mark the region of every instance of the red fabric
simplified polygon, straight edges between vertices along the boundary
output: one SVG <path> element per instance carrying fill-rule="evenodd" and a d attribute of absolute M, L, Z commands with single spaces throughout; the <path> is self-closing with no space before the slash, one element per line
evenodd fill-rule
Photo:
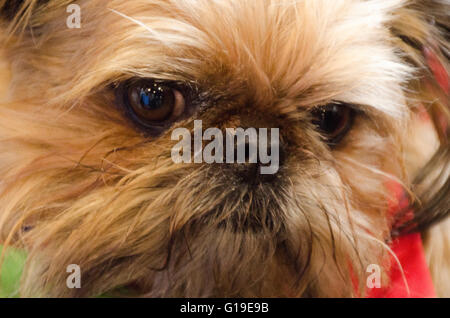
<path fill-rule="evenodd" d="M 448 104 L 448 96 L 450 93 L 450 86 L 449 75 L 446 69 L 436 53 L 436 49 L 429 47 L 424 47 L 424 55 L 429 68 L 433 76 L 440 87 L 445 96 L 438 97 L 450 108 L 450 104 Z M 438 120 L 438 128 L 442 131 L 444 136 L 446 136 L 448 128 L 448 121 L 444 115 L 438 111 L 436 115 Z M 439 93 L 436 94 L 439 96 Z M 447 103 L 444 102 L 447 101 Z"/>
<path fill-rule="evenodd" d="M 404 276 L 401 271 L 395 258 L 391 255 L 390 282 L 389 286 L 382 288 L 373 288 L 368 291 L 368 298 L 423 298 L 436 297 L 431 277 L 425 257 L 420 232 L 401 236 L 393 241 L 390 246 L 402 267 Z M 387 188 L 392 192 L 394 198 L 389 203 L 389 213 L 393 219 L 393 223 L 408 221 L 412 216 L 412 211 L 408 211 L 399 221 L 395 219 L 396 213 L 404 209 L 408 206 L 408 200 L 401 185 L 393 181 L 387 183 Z"/>
<path fill-rule="evenodd" d="M 433 50 L 427 47 L 424 49 L 424 53 L 426 58 L 427 63 L 433 74 L 433 75 L 438 83 L 442 89 L 446 94 L 449 94 L 450 90 L 449 80 L 449 76 L 445 68 Z"/>
<path fill-rule="evenodd" d="M 415 233 L 403 236 L 397 239 L 391 244 L 391 248 L 397 257 L 402 266 L 406 281 L 409 287 L 409 293 L 402 275 L 396 262 L 391 256 L 390 282 L 389 286 L 385 288 L 374 288 L 369 290 L 368 297 L 371 298 L 425 298 L 436 297 L 434 288 L 426 261 L 423 248 L 421 237 L 419 233 Z"/>

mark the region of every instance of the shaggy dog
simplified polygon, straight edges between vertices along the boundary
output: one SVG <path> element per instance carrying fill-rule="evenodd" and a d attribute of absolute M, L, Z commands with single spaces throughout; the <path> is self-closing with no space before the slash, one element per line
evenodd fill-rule
<path fill-rule="evenodd" d="M 450 225 L 448 218 L 450 193 L 449 112 L 449 36 L 450 6 L 447 0 L 83 0 L 0 0 L 1 81 L 0 85 L 0 243 L 21 248 L 28 254 L 21 282 L 21 296 L 87 297 L 126 290 L 136 296 L 245 297 L 355 297 L 366 295 L 366 268 L 373 263 L 383 267 L 382 286 L 389 286 L 390 242 L 405 233 L 421 231 L 438 294 L 450 295 Z M 171 159 L 172 131 L 180 126 L 192 130 L 195 120 L 202 120 L 203 128 L 279 128 L 280 169 L 273 175 L 258 174 L 260 164 L 176 163 Z M 401 185 L 410 205 L 391 214 L 388 207 L 395 199 L 388 184 Z M 69 289 L 66 285 L 68 264 L 80 265 L 82 288 Z M 80 5 L 81 28 L 68 27 L 68 5 Z M 412 209 L 414 217 L 406 217 Z"/>

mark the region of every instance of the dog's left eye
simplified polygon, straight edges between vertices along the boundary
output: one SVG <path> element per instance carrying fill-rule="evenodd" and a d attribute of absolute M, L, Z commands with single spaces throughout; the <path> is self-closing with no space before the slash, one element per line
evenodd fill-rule
<path fill-rule="evenodd" d="M 119 91 L 122 100 L 127 112 L 133 121 L 144 128 L 164 130 L 162 129 L 167 127 L 181 117 L 185 113 L 186 103 L 183 94 L 177 89 L 167 84 L 149 80 L 141 79 L 143 80 L 136 80 L 123 84 Z"/>
<path fill-rule="evenodd" d="M 340 103 L 332 103 L 324 106 L 315 108 L 312 112 L 312 122 L 324 136 L 328 144 L 333 145 L 337 144 L 348 132 L 352 126 L 355 113 L 354 109 L 348 105 Z"/>

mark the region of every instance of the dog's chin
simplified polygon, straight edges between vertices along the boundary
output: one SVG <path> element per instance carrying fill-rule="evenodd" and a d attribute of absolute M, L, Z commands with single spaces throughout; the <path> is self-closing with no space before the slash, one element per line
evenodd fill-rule
<path fill-rule="evenodd" d="M 139 292 L 151 296 L 234 297 L 276 296 L 294 296 L 293 281 L 285 281 L 286 275 L 295 276 L 295 271 L 301 272 L 302 263 L 295 259 L 297 255 L 291 255 L 288 246 L 288 230 L 286 226 L 286 210 L 289 192 L 286 180 L 280 174 L 276 176 L 268 175 L 258 175 L 258 165 L 250 165 L 245 168 L 232 166 L 211 167 L 202 180 L 213 180 L 215 186 L 205 191 L 205 197 L 197 198 L 193 210 L 198 211 L 181 227 L 172 233 L 164 270 L 171 274 L 170 282 L 163 278 L 167 274 L 156 273 L 145 293 L 145 288 Z"/>
<path fill-rule="evenodd" d="M 168 254 L 163 267 L 149 275 L 148 280 L 144 279 L 139 280 L 141 288 L 139 294 L 151 297 L 259 297 L 263 296 L 272 297 L 294 297 L 298 291 L 302 273 L 306 265 L 296 252 L 298 246 L 292 246 L 282 219 L 283 212 L 279 208 L 266 211 L 267 215 L 263 217 L 243 213 L 249 207 L 243 206 L 231 211 L 224 211 L 222 207 L 204 217 L 190 221 L 180 230 L 172 234 L 168 248 Z M 305 251 L 311 247 L 304 246 Z M 223 213 L 229 216 L 218 216 Z M 255 212 L 250 208 L 249 213 Z"/>

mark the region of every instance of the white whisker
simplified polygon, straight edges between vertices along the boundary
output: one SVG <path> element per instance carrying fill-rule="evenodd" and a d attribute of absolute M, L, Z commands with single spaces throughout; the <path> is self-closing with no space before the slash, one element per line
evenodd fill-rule
<path fill-rule="evenodd" d="M 403 268 L 400 261 L 396 255 L 393 251 L 387 244 L 376 238 L 369 235 L 363 234 L 361 235 L 365 236 L 365 237 L 377 242 L 378 243 L 384 248 L 388 251 L 388 252 L 394 259 L 398 266 L 402 276 L 402 279 L 403 281 L 409 297 L 411 296 L 409 285 L 406 278 Z"/>
<path fill-rule="evenodd" d="M 132 22 L 144 28 L 153 35 L 156 36 L 158 36 L 157 32 L 156 32 L 147 25 L 140 21 L 125 14 L 113 9 L 109 8 L 108 8 L 110 11 Z"/>

